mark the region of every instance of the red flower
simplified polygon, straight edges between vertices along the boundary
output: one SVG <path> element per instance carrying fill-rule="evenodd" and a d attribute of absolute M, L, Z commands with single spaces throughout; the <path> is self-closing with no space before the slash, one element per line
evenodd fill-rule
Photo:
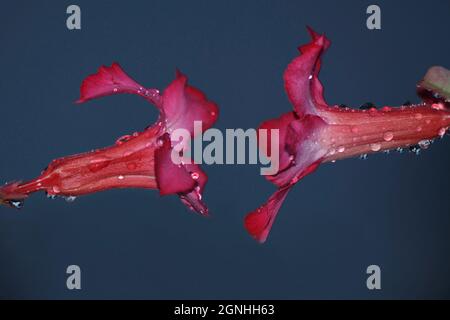
<path fill-rule="evenodd" d="M 313 171 L 322 163 L 386 150 L 417 146 L 425 149 L 432 139 L 444 135 L 450 123 L 450 108 L 448 92 L 450 80 L 449 71 L 439 67 L 432 68 L 419 86 L 419 93 L 425 99 L 422 104 L 394 108 L 386 106 L 378 110 L 370 105 L 363 110 L 357 110 L 341 106 L 328 106 L 323 97 L 323 88 L 318 78 L 321 62 L 320 58 L 330 44 L 327 38 L 309 29 L 312 39 L 310 43 L 299 48 L 301 54 L 289 64 L 284 74 L 285 89 L 294 109 L 278 118 L 264 122 L 260 128 L 265 129 L 279 129 L 279 173 L 266 177 L 279 188 L 263 206 L 248 215 L 245 219 L 245 226 L 249 233 L 260 242 L 264 242 L 267 238 L 276 216 L 286 196 L 295 183 Z M 260 145 L 265 150 L 271 150 L 268 146 Z M 277 142 L 268 140 L 268 144 Z"/>
<path fill-rule="evenodd" d="M 142 132 L 119 138 L 114 146 L 77 155 L 65 157 L 52 161 L 39 177 L 27 182 L 13 182 L 0 187 L 0 203 L 16 207 L 20 207 L 29 194 L 38 191 L 44 191 L 50 196 L 62 196 L 72 199 L 77 196 L 113 188 L 136 188 L 159 189 L 161 195 L 177 194 L 188 207 L 204 215 L 209 212 L 201 199 L 202 192 L 207 180 L 206 174 L 195 164 L 185 164 L 175 165 L 171 160 L 172 149 L 177 142 L 171 141 L 169 133 L 178 128 L 185 128 L 194 134 L 193 121 L 202 121 L 205 130 L 211 127 L 218 117 L 218 107 L 212 102 L 208 101 L 205 95 L 197 89 L 188 85 L 186 76 L 178 72 L 175 79 L 164 91 L 162 97 L 157 89 L 146 89 L 128 76 L 116 62 L 110 67 L 100 67 L 97 73 L 89 76 L 82 82 L 80 98 L 77 103 L 112 94 L 127 93 L 140 95 L 159 109 L 160 115 L 157 122 Z"/>

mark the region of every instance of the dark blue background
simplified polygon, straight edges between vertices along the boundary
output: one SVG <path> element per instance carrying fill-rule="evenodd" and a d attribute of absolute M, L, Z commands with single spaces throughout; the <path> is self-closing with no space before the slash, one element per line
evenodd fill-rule
<path fill-rule="evenodd" d="M 242 225 L 244 215 L 264 202 L 275 188 L 259 175 L 259 166 L 210 166 L 205 168 L 211 179 L 204 196 L 214 216 L 207 220 L 189 212 L 175 196 L 160 198 L 156 191 L 136 190 L 114 190 L 80 198 L 71 205 L 61 200 L 49 201 L 42 195 L 33 195 L 19 213 L 7 208 L 0 208 L 0 297 L 5 298 L 287 298 L 450 298 L 450 202 L 448 197 L 450 152 L 448 140 L 442 140 L 418 157 L 411 154 L 373 155 L 366 161 L 353 159 L 325 165 L 299 183 L 286 200 L 266 244 L 261 246 L 247 235 Z M 295 55 L 297 46 L 308 41 L 305 24 L 326 33 L 333 43 L 325 58 L 321 75 L 329 102 L 357 106 L 368 101 L 381 105 L 398 105 L 407 100 L 416 101 L 415 84 L 430 66 L 438 64 L 449 67 L 450 1 L 377 1 L 382 10 L 382 31 L 369 31 L 365 25 L 368 1 L 160 1 L 131 1 L 11 1 L 2 3 L 0 13 L 0 138 L 0 176 L 3 181 L 32 178 L 54 158 L 112 144 L 116 137 L 141 129 L 155 121 L 157 111 L 140 98 L 128 95 L 109 97 L 80 106 L 71 103 L 77 98 L 81 81 L 101 65 L 118 61 L 129 74 L 146 86 L 163 88 L 173 79 L 176 66 L 188 75 L 192 84 L 200 88 L 222 108 L 217 128 L 254 127 L 264 120 L 291 109 L 283 90 L 282 75 L 284 68 Z M 73 3 L 80 5 L 82 12 L 82 31 L 69 31 L 66 27 L 66 7 Z M 366 287 L 366 267 L 377 263 L 382 269 L 382 291 L 369 291 Z M 66 290 L 66 266 L 76 264 L 82 268 L 82 291 Z"/>

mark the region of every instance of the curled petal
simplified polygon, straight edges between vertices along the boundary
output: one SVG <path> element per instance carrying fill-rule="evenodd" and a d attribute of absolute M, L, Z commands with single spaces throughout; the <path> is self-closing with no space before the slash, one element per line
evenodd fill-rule
<path fill-rule="evenodd" d="M 279 189 L 275 192 L 268 200 L 265 204 L 253 212 L 249 213 L 245 218 L 244 223 L 246 229 L 249 233 L 254 238 L 261 243 L 265 242 L 268 236 L 276 216 L 284 201 L 287 195 L 291 188 L 290 186 Z"/>
<path fill-rule="evenodd" d="M 139 84 L 126 74 L 118 63 L 113 63 L 111 67 L 101 66 L 96 73 L 91 75 L 83 80 L 80 90 L 80 98 L 75 102 L 82 103 L 92 99 L 115 94 L 126 93 L 139 95 L 145 98 L 150 102 L 158 106 L 160 105 L 159 96 L 159 91 L 155 89 L 147 89 Z"/>
<path fill-rule="evenodd" d="M 155 168 L 160 195 L 164 195 L 182 193 L 186 193 L 192 190 L 195 185 L 195 181 L 185 167 L 184 164 L 175 164 L 172 160 L 172 147 L 170 137 L 167 133 L 159 140 L 162 145 L 156 150 L 155 155 L 156 164 Z"/>
<path fill-rule="evenodd" d="M 155 151 L 155 168 L 158 187 L 161 195 L 178 194 L 183 202 L 191 209 L 201 214 L 207 215 L 208 210 L 201 200 L 203 190 L 207 180 L 206 174 L 195 164 L 191 164 L 191 160 L 180 158 L 180 163 L 174 163 L 172 156 L 173 149 L 169 134 L 165 134 L 159 139 L 161 146 Z"/>
<path fill-rule="evenodd" d="M 293 157 L 293 152 L 289 148 L 287 144 L 288 127 L 290 123 L 296 120 L 295 113 L 293 112 L 289 112 L 284 114 L 278 118 L 265 121 L 260 126 L 258 131 L 260 135 L 263 130 L 267 130 L 267 140 L 264 145 L 259 137 L 259 147 L 261 151 L 264 155 L 271 156 L 270 152 L 272 143 L 279 143 L 279 172 L 280 172 L 287 168 L 291 164 Z M 274 129 L 279 130 L 279 141 L 272 141 L 272 131 L 270 131 Z"/>
<path fill-rule="evenodd" d="M 312 39 L 310 43 L 299 48 L 301 55 L 295 58 L 288 66 L 284 74 L 284 82 L 286 91 L 295 111 L 300 118 L 306 114 L 318 114 L 316 109 L 319 104 L 326 105 L 323 95 L 323 88 L 318 78 L 318 73 L 320 69 L 320 58 L 323 52 L 329 47 L 330 43 L 324 36 L 320 36 L 311 29 L 309 29 Z"/>
<path fill-rule="evenodd" d="M 203 130 L 210 128 L 217 119 L 218 115 L 218 109 L 216 104 L 208 100 L 206 96 L 199 90 L 189 85 L 188 86 L 187 77 L 179 72 L 177 72 L 176 79 L 164 90 L 163 97 L 163 110 L 166 122 L 166 126 L 170 132 L 179 128 L 187 129 L 194 137 L 194 121 L 201 121 Z"/>
<path fill-rule="evenodd" d="M 250 213 L 246 216 L 244 225 L 249 234 L 261 243 L 265 242 L 268 236 L 279 210 L 281 207 L 288 193 L 294 185 L 297 182 L 307 175 L 315 171 L 322 161 L 320 160 L 311 164 L 296 176 L 291 183 L 279 188 L 268 200 L 265 204 L 256 210 Z"/>
<path fill-rule="evenodd" d="M 326 124 L 320 117 L 306 114 L 302 120 L 289 118 L 286 113 L 280 119 L 284 119 L 284 127 L 280 127 L 280 138 L 279 142 L 280 158 L 280 170 L 277 174 L 270 176 L 266 176 L 267 179 L 279 187 L 295 183 L 299 180 L 309 172 L 308 168 L 317 163 L 326 155 L 326 151 L 322 146 L 316 142 L 319 138 L 322 131 L 326 128 Z"/>

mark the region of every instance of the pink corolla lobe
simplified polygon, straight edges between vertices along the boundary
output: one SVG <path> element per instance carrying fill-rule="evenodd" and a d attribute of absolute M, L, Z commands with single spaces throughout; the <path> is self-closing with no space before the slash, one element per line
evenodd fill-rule
<path fill-rule="evenodd" d="M 119 138 L 115 145 L 85 153 L 56 159 L 35 179 L 25 182 L 13 182 L 0 187 L 0 203 L 18 208 L 31 193 L 38 191 L 45 191 L 49 197 L 61 196 L 71 199 L 78 196 L 114 188 L 135 188 L 158 189 L 161 195 L 177 194 L 188 207 L 203 215 L 208 215 L 208 210 L 202 200 L 202 193 L 207 180 L 206 174 L 195 164 L 173 164 L 170 157 L 172 150 L 179 141 L 171 141 L 171 131 L 182 128 L 190 131 L 194 137 L 194 121 L 202 121 L 204 131 L 212 126 L 218 117 L 218 107 L 199 90 L 189 85 L 186 76 L 177 71 L 175 80 L 160 94 L 159 90 L 145 88 L 128 76 L 116 62 L 110 67 L 101 66 L 96 73 L 87 77 L 81 85 L 79 103 L 108 95 L 126 93 L 139 95 L 158 108 L 160 113 L 157 122 L 143 131 Z"/>
<path fill-rule="evenodd" d="M 395 108 L 386 105 L 379 109 L 369 106 L 363 110 L 359 110 L 340 105 L 328 106 L 323 96 L 323 87 L 318 78 L 321 65 L 321 57 L 331 43 L 324 35 L 320 35 L 308 28 L 312 39 L 310 43 L 299 47 L 300 54 L 288 66 L 284 73 L 285 89 L 294 110 L 286 113 L 277 118 L 263 122 L 260 129 L 279 129 L 280 169 L 276 175 L 266 176 L 268 180 L 275 184 L 278 188 L 265 204 L 247 215 L 244 223 L 248 232 L 261 243 L 266 241 L 277 214 L 289 191 L 299 180 L 316 170 L 321 163 L 387 150 L 417 146 L 425 149 L 433 138 L 444 136 L 450 124 L 449 85 L 449 71 L 441 67 L 432 67 L 418 87 L 418 93 L 423 99 L 423 103 L 415 105 L 406 105 Z M 260 144 L 261 149 L 270 150 L 269 146 Z M 269 137 L 267 144 L 274 143 Z"/>

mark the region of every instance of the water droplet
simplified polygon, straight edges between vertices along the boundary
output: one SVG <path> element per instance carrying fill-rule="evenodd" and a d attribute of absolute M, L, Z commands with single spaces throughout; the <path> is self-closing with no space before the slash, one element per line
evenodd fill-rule
<path fill-rule="evenodd" d="M 337 151 L 340 153 L 344 152 L 345 151 L 345 147 L 343 146 L 339 146 Z"/>
<path fill-rule="evenodd" d="M 398 151 L 396 152 L 403 153 L 403 148 L 399 147 L 395 150 Z"/>
<path fill-rule="evenodd" d="M 157 141 L 157 145 L 160 146 L 162 146 L 164 143 L 163 139 L 158 139 Z"/>
<path fill-rule="evenodd" d="M 77 199 L 76 198 L 75 196 L 67 196 L 66 198 L 65 196 L 65 201 L 69 203 L 73 202 Z"/>
<path fill-rule="evenodd" d="M 310 80 L 314 77 L 312 75 L 309 75 L 308 79 Z"/>
<path fill-rule="evenodd" d="M 446 130 L 448 129 L 444 128 L 440 128 L 438 132 L 439 137 L 443 138 L 446 133 Z"/>
<path fill-rule="evenodd" d="M 366 103 L 360 106 L 360 109 L 363 110 L 369 110 L 367 109 L 375 108 L 375 105 L 373 103 L 369 102 Z"/>
<path fill-rule="evenodd" d="M 336 161 L 337 160 L 332 160 L 331 163 L 335 163 Z M 295 184 L 298 180 L 298 177 L 297 180 L 296 179 Z"/>
<path fill-rule="evenodd" d="M 21 200 L 10 200 L 9 203 L 11 206 L 17 209 L 21 209 L 23 206 L 24 202 Z"/>
<path fill-rule="evenodd" d="M 381 109 L 381 110 L 385 112 L 388 112 L 392 110 L 392 109 L 393 108 L 386 106 Z"/>
<path fill-rule="evenodd" d="M 423 118 L 422 114 L 421 113 L 417 113 L 416 115 L 415 113 L 415 119 L 420 120 Z"/>
<path fill-rule="evenodd" d="M 46 197 L 52 200 L 56 198 L 56 195 L 52 194 L 48 194 L 48 192 L 46 196 L 48 196 Z"/>
<path fill-rule="evenodd" d="M 55 194 L 61 193 L 60 192 L 60 190 L 58 186 L 53 186 L 52 189 Z"/>
<path fill-rule="evenodd" d="M 124 176 L 120 175 L 117 177 L 119 180 L 123 180 L 124 178 Z"/>
<path fill-rule="evenodd" d="M 424 139 L 426 140 L 422 140 L 418 142 L 418 146 L 422 149 L 428 149 L 428 147 L 429 147 L 431 143 L 430 140 Z"/>
<path fill-rule="evenodd" d="M 444 110 L 445 108 L 444 104 L 440 103 L 435 103 L 431 105 L 431 108 L 437 110 Z"/>
<path fill-rule="evenodd" d="M 416 128 L 417 133 L 418 132 L 421 132 L 422 131 L 422 127 L 420 126 Z"/>
<path fill-rule="evenodd" d="M 115 92 L 118 92 L 118 88 L 114 88 L 113 91 L 113 92 L 117 93 Z"/>
<path fill-rule="evenodd" d="M 92 172 L 97 172 L 104 168 L 108 166 L 110 162 L 110 160 L 106 158 L 98 158 L 90 161 L 90 162 L 88 165 L 88 169 Z"/>
<path fill-rule="evenodd" d="M 379 151 L 381 148 L 381 144 L 377 143 L 374 143 L 370 144 L 370 149 L 375 152 Z"/>
<path fill-rule="evenodd" d="M 394 134 L 392 132 L 388 131 L 389 132 L 385 132 L 383 135 L 383 139 L 386 141 L 390 141 L 394 138 Z"/>
<path fill-rule="evenodd" d="M 125 135 L 120 137 L 116 140 L 116 144 L 119 145 L 120 145 L 128 141 L 129 139 L 130 141 L 131 136 L 129 135 Z"/>
<path fill-rule="evenodd" d="M 410 151 L 416 154 L 417 155 L 421 154 L 420 153 L 421 148 L 417 145 L 414 145 L 409 147 Z"/>
<path fill-rule="evenodd" d="M 378 112 L 379 111 L 375 108 L 373 107 L 369 109 L 369 114 L 372 116 L 376 115 Z"/>
<path fill-rule="evenodd" d="M 136 163 L 132 162 L 127 164 L 127 169 L 131 170 L 135 170 L 137 167 Z"/>
<path fill-rule="evenodd" d="M 366 160 L 368 157 L 368 155 L 366 154 L 361 154 L 359 158 L 362 160 Z"/>
<path fill-rule="evenodd" d="M 196 180 L 199 179 L 199 173 L 195 172 L 192 172 L 191 175 L 192 179 Z"/>
<path fill-rule="evenodd" d="M 329 151 L 329 155 L 334 155 L 336 152 L 337 151 L 333 148 L 332 147 Z"/>

